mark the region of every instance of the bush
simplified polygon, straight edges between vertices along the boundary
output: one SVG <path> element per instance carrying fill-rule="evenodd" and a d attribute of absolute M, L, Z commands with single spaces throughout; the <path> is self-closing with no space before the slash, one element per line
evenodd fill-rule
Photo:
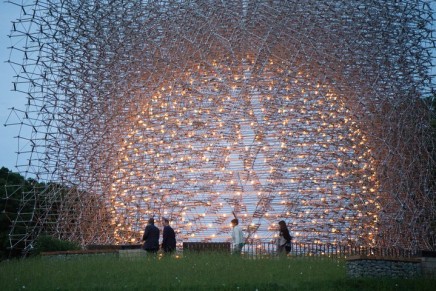
<path fill-rule="evenodd" d="M 78 243 L 70 241 L 63 240 L 55 238 L 49 235 L 40 235 L 36 241 L 34 251 L 33 249 L 32 254 L 37 255 L 43 252 L 58 251 L 79 250 L 82 248 L 81 247 Z"/>

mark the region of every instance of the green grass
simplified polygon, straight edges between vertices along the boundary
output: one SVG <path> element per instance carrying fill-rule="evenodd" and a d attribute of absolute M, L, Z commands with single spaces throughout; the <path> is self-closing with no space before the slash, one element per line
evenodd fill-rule
<path fill-rule="evenodd" d="M 436 285 L 436 278 L 398 279 L 347 279 L 345 272 L 345 263 L 341 260 L 314 258 L 276 258 L 250 259 L 227 255 L 211 254 L 186 254 L 181 258 L 170 257 L 154 258 L 150 257 L 134 258 L 119 258 L 115 255 L 86 255 L 62 257 L 35 257 L 22 260 L 6 261 L 0 262 L 0 290 L 159 290 L 295 290 L 433 290 Z"/>

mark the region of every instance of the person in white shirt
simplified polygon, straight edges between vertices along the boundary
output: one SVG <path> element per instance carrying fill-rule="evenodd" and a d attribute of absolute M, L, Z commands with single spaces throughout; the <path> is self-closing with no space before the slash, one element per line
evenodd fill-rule
<path fill-rule="evenodd" d="M 231 232 L 233 247 L 233 253 L 236 254 L 240 254 L 243 246 L 244 246 L 243 232 L 242 231 L 238 224 L 239 222 L 237 218 L 236 218 L 231 221 L 232 227 L 232 234 Z"/>

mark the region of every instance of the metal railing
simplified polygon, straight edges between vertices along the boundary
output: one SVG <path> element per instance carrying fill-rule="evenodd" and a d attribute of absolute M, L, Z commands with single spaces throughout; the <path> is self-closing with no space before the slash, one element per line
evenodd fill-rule
<path fill-rule="evenodd" d="M 293 242 L 291 245 L 291 249 L 288 255 L 295 256 L 310 256 L 344 258 L 351 256 L 357 255 L 376 256 L 396 258 L 409 258 L 418 256 L 418 251 L 403 249 L 395 247 L 385 248 L 366 247 L 335 244 L 304 243 Z M 276 243 L 246 243 L 242 250 L 242 254 L 255 257 L 260 256 L 265 256 L 278 255 Z"/>
<path fill-rule="evenodd" d="M 292 242 L 290 252 L 286 255 L 297 257 L 297 256 L 314 257 L 321 257 L 344 258 L 357 255 L 374 256 L 396 258 L 411 258 L 420 256 L 421 251 L 400 248 L 396 247 L 382 248 L 357 246 L 325 243 L 308 243 Z M 249 242 L 243 246 L 241 254 L 250 257 L 265 257 L 278 255 L 278 249 L 276 244 L 271 242 Z M 177 247 L 179 252 L 188 251 L 222 251 L 231 252 L 231 242 L 217 242 L 213 243 L 207 242 L 185 242 Z M 142 245 L 91 245 L 87 246 L 87 250 L 95 250 L 118 249 L 122 250 L 129 249 L 140 249 Z"/>

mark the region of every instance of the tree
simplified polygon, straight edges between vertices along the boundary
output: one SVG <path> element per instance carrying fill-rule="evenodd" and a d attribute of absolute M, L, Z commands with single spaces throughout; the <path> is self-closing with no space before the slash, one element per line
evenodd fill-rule
<path fill-rule="evenodd" d="M 20 212 L 21 219 L 28 220 L 32 220 L 34 198 L 24 202 L 23 199 L 23 193 L 32 189 L 37 185 L 44 185 L 33 179 L 26 179 L 18 173 L 14 173 L 7 168 L 3 167 L 0 170 L 0 260 L 10 257 L 14 257 L 22 255 L 20 251 L 23 247 L 14 248 L 14 250 L 10 250 L 10 237 L 13 224 Z M 24 231 L 22 226 L 20 224 L 15 224 L 14 233 Z"/>

